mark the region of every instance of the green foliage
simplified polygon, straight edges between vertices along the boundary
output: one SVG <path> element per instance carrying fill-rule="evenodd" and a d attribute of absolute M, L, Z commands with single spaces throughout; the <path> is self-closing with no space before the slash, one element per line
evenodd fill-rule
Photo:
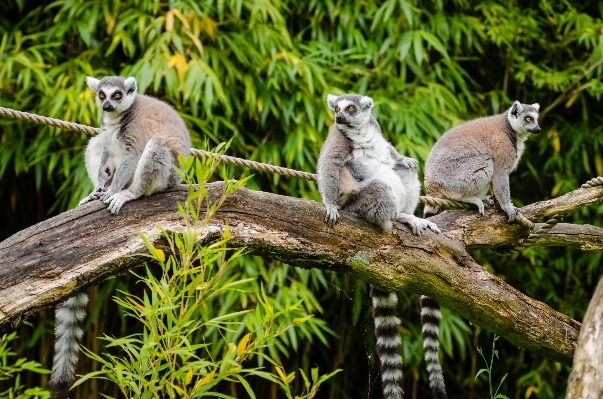
<path fill-rule="evenodd" d="M 40 363 L 21 358 L 15 360 L 11 359 L 17 354 L 11 351 L 9 347 L 16 338 L 18 333 L 14 332 L 8 335 L 3 335 L 0 339 L 0 381 L 9 381 L 12 386 L 7 390 L 0 392 L 0 398 L 5 399 L 47 399 L 51 398 L 51 392 L 47 390 L 37 387 L 27 388 L 21 383 L 22 374 L 27 371 L 40 374 L 50 374 L 49 370 L 42 368 Z"/>
<path fill-rule="evenodd" d="M 326 93 L 358 92 L 375 98 L 375 113 L 388 139 L 404 154 L 424 161 L 433 143 L 446 129 L 467 119 L 503 111 L 515 100 L 541 103 L 543 133 L 528 140 L 525 154 L 511 180 L 512 201 L 519 206 L 564 194 L 596 175 L 603 175 L 603 124 L 600 116 L 603 66 L 603 9 L 598 2 L 464 0 L 424 2 L 405 0 L 364 1 L 318 0 L 124 1 L 59 0 L 52 3 L 8 0 L 0 19 L 0 105 L 97 126 L 99 112 L 84 82 L 85 75 L 134 75 L 141 90 L 172 103 L 187 122 L 196 148 L 231 141 L 228 153 L 237 156 L 312 172 L 332 116 L 325 103 Z M 333 377 L 329 395 L 345 397 L 359 391 L 376 394 L 371 378 L 377 373 L 366 285 L 349 277 L 298 269 L 257 257 L 242 256 L 233 260 L 226 279 L 252 279 L 253 290 L 226 295 L 224 309 L 240 304 L 241 310 L 254 308 L 262 286 L 277 312 L 302 299 L 304 312 L 319 315 L 280 336 L 283 344 L 267 347 L 267 356 L 281 360 L 288 370 L 303 369 L 306 376 L 317 356 L 322 370 L 344 367 L 344 371 Z M 53 213 L 73 207 L 92 188 L 86 175 L 82 155 L 87 136 L 4 119 L 0 121 L 0 199 L 7 206 L 0 218 L 6 221 L 3 238 Z M 538 249 L 507 257 L 474 250 L 476 260 L 516 288 L 579 320 L 600 276 L 600 255 L 567 248 Z M 563 398 L 568 371 L 563 367 L 499 341 L 501 370 L 510 370 L 502 388 L 511 397 Z M 451 398 L 484 397 L 469 370 L 478 358 L 474 348 L 491 341 L 487 334 L 478 334 L 463 319 L 443 309 L 442 338 L 444 369 Z M 417 296 L 400 293 L 400 307 L 407 393 L 419 397 L 427 395 L 426 375 L 422 364 Z M 254 172 L 246 187 L 318 200 L 315 183 Z M 568 214 L 567 221 L 600 225 L 603 206 L 595 206 Z M 250 175 L 248 170 L 225 166 L 215 178 L 231 177 L 240 180 Z M 207 339 L 216 345 L 222 337 L 216 332 Z"/>
<path fill-rule="evenodd" d="M 220 381 L 239 382 L 251 398 L 257 398 L 247 379 L 253 375 L 276 383 L 285 391 L 287 398 L 293 399 L 290 384 L 295 377 L 295 372 L 286 375 L 278 361 L 266 353 L 269 347 L 283 347 L 281 336 L 296 336 L 290 332 L 313 317 L 301 307 L 303 301 L 278 303 L 268 296 L 262 284 L 259 290 L 254 289 L 255 278 L 240 278 L 227 270 L 236 267 L 235 262 L 242 254 L 242 250 L 233 252 L 228 248 L 229 230 L 225 230 L 220 240 L 202 245 L 197 244 L 211 217 L 230 194 L 243 185 L 244 181 L 226 181 L 220 198 L 210 202 L 205 184 L 214 171 L 216 164 L 212 157 L 202 161 L 190 158 L 180 160 L 186 169 L 180 173 L 189 184 L 189 194 L 185 205 L 178 204 L 187 227 L 179 234 L 162 233 L 172 254 L 167 259 L 162 249 L 156 248 L 141 234 L 153 260 L 161 265 L 161 276 L 155 276 L 148 265 L 144 276 L 136 275 L 145 288 L 142 298 L 124 291 L 124 297 L 114 299 L 127 313 L 143 325 L 142 333 L 116 338 L 104 336 L 108 348 L 121 348 L 120 355 L 98 354 L 85 349 L 87 355 L 102 364 L 102 370 L 89 373 L 77 381 L 74 387 L 91 378 L 101 378 L 115 382 L 126 397 L 147 398 L 164 397 L 177 398 L 217 397 L 233 398 L 220 392 Z M 340 370 L 318 377 L 318 367 L 312 370 L 312 384 L 301 369 L 306 391 L 295 398 L 308 399 L 315 397 L 320 385 Z M 244 293 L 256 307 L 239 310 L 234 306 L 223 307 L 223 300 Z M 249 366 L 250 360 L 255 357 L 259 366 Z M 271 367 L 275 372 L 265 371 L 261 364 Z M 203 220 L 198 220 L 202 207 L 205 215 Z"/>
<path fill-rule="evenodd" d="M 496 390 L 493 393 L 492 378 L 492 371 L 494 363 L 494 358 L 499 359 L 498 351 L 495 348 L 496 341 L 501 337 L 495 334 L 492 345 L 492 350 L 490 362 L 489 363 L 483 353 L 482 349 L 478 346 L 477 350 L 484 360 L 486 364 L 486 368 L 479 369 L 475 376 L 475 380 L 483 373 L 488 374 L 488 383 L 490 395 L 490 399 L 509 399 L 506 395 L 500 394 L 498 392 L 502 384 L 506 378 L 508 374 L 505 374 L 501 380 Z"/>

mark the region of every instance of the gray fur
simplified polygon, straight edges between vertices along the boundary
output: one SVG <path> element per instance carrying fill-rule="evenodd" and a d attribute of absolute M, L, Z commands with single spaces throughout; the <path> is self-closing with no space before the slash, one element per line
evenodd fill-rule
<path fill-rule="evenodd" d="M 95 187 L 92 193 L 80 201 L 80 205 L 99 198 L 107 205 L 110 213 L 117 214 L 125 202 L 147 195 L 162 191 L 177 184 L 181 179 L 173 166 L 178 164 L 177 158 L 181 154 L 185 157 L 189 155 L 191 143 L 189 133 L 183 120 L 172 107 L 157 99 L 137 93 L 137 83 L 134 77 L 125 78 L 117 76 L 110 76 L 99 80 L 92 77 L 86 77 L 86 83 L 96 94 L 96 104 L 102 109 L 101 128 L 100 135 L 91 139 L 85 153 L 87 172 Z"/>
<path fill-rule="evenodd" d="M 428 196 L 444 197 L 477 205 L 480 214 L 484 214 L 484 202 L 490 202 L 488 192 L 490 188 L 496 199 L 507 214 L 510 222 L 515 220 L 517 212 L 510 199 L 509 174 L 515 170 L 525 147 L 525 141 L 530 134 L 540 132 L 538 121 L 539 104 L 522 104 L 516 101 L 508 111 L 498 115 L 481 118 L 467 122 L 448 131 L 436 142 L 429 155 L 425 165 L 425 185 Z M 438 214 L 439 208 L 426 205 L 424 215 Z"/>
<path fill-rule="evenodd" d="M 349 94 L 341 96 L 327 95 L 328 106 L 335 111 L 335 122 L 323 146 L 317 163 L 318 185 L 326 211 L 326 222 L 332 227 L 339 218 L 339 209 L 351 211 L 378 225 L 385 231 L 391 230 L 393 221 L 398 220 L 408 224 L 415 234 L 420 234 L 426 228 L 439 232 L 435 224 L 412 215 L 419 201 L 420 185 L 416 169 L 418 161 L 401 155 L 383 137 L 380 126 L 371 113 L 373 101 L 370 97 Z"/>

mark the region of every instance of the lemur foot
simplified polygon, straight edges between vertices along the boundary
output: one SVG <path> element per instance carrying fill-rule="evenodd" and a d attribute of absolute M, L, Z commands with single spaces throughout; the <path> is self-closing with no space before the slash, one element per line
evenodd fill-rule
<path fill-rule="evenodd" d="M 338 212 L 338 206 L 336 205 L 325 205 L 326 210 L 326 214 L 325 221 L 331 227 L 333 227 L 336 223 L 340 217 L 339 213 Z"/>
<path fill-rule="evenodd" d="M 421 235 L 424 230 L 428 229 L 438 234 L 440 233 L 440 231 L 436 224 L 428 220 L 416 217 L 417 216 L 401 213 L 397 214 L 397 220 L 407 224 L 415 235 Z"/>
<path fill-rule="evenodd" d="M 113 214 L 118 214 L 121 208 L 126 202 L 136 199 L 136 196 L 132 193 L 126 190 L 114 194 L 102 202 L 108 205 L 108 210 Z"/>
<path fill-rule="evenodd" d="M 488 195 L 483 199 L 482 200 L 483 203 L 490 206 L 494 206 L 495 202 L 493 198 L 492 200 L 492 197 Z"/>
<path fill-rule="evenodd" d="M 518 213 L 519 213 L 519 208 L 518 208 L 514 206 L 510 206 L 512 207 L 504 211 L 507 213 L 509 223 L 511 223 L 515 221 Z"/>

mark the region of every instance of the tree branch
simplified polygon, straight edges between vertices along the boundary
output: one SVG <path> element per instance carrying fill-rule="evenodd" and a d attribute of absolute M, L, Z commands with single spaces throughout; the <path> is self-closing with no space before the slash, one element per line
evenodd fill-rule
<path fill-rule="evenodd" d="M 569 377 L 567 390 L 566 399 L 600 399 L 603 395 L 603 345 L 601 339 L 601 335 L 603 332 L 603 280 L 601 278 L 584 317 L 584 325 L 579 335 L 577 347 L 573 363 L 572 371 Z"/>
<path fill-rule="evenodd" d="M 546 305 L 528 297 L 491 274 L 473 261 L 461 242 L 428 232 L 419 237 L 412 235 L 405 225 L 396 224 L 392 234 L 384 234 L 365 221 L 343 212 L 341 221 L 331 229 L 324 222 L 324 207 L 316 202 L 241 189 L 228 199 L 206 227 L 199 227 L 199 241 L 206 242 L 221 235 L 225 226 L 229 226 L 232 247 L 245 247 L 252 253 L 274 257 L 292 265 L 351 274 L 378 287 L 391 291 L 403 290 L 431 296 L 470 321 L 502 336 L 515 345 L 528 348 L 546 357 L 567 365 L 571 362 L 580 324 Z M 149 261 L 147 257 L 134 255 L 148 252 L 138 234 L 142 232 L 157 246 L 167 249 L 156 226 L 178 233 L 184 229 L 184 223 L 175 203 L 186 200 L 187 186 L 180 186 L 167 192 L 125 204 L 118 217 L 111 215 L 99 201 L 76 208 L 20 232 L 0 243 L 0 259 L 4 260 L 0 273 L 0 327 L 7 328 L 20 322 L 22 318 L 44 307 L 53 305 L 88 285 L 96 283 Z M 496 218 L 475 217 L 475 212 L 456 212 L 458 223 L 470 224 Z M 209 197 L 214 202 L 222 194 L 222 183 L 210 184 Z"/>

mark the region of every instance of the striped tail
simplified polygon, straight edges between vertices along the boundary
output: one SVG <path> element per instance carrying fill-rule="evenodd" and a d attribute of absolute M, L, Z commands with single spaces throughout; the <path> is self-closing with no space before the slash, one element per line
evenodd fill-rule
<path fill-rule="evenodd" d="M 381 371 L 383 394 L 384 399 L 402 399 L 404 395 L 401 384 L 402 376 L 402 358 L 399 353 L 401 344 L 398 329 L 400 321 L 395 315 L 398 298 L 396 293 L 389 293 L 381 291 L 371 286 L 370 289 L 370 295 L 373 301 L 373 315 L 375 326 L 376 348 L 381 364 Z"/>
<path fill-rule="evenodd" d="M 439 325 L 441 318 L 440 306 L 438 302 L 426 296 L 421 296 L 421 316 L 423 343 L 425 360 L 427 364 L 427 370 L 429 378 L 429 382 L 433 395 L 434 399 L 447 399 L 443 375 L 438 356 L 439 342 Z"/>
<path fill-rule="evenodd" d="M 88 303 L 88 296 L 84 293 L 78 293 L 56 307 L 55 316 L 56 320 L 55 331 L 55 353 L 52 370 L 52 374 L 49 384 L 52 389 L 57 392 L 64 392 L 68 391 L 75 380 L 75 368 L 78 358 L 79 341 L 83 335 L 83 331 L 81 325 L 86 315 L 86 307 Z"/>

